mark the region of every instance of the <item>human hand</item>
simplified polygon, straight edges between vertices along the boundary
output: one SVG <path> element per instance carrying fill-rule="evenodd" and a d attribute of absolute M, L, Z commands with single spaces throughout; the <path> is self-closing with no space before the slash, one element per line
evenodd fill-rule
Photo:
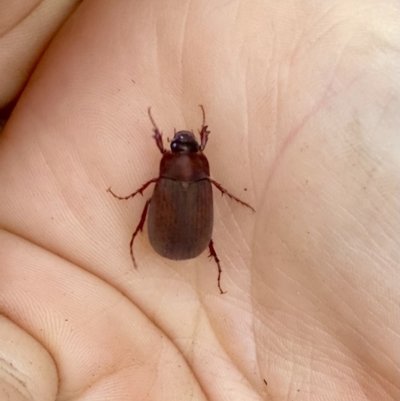
<path fill-rule="evenodd" d="M 84 2 L 62 29 L 42 59 L 0 140 L 1 227 L 0 296 L 2 356 L 6 366 L 2 388 L 17 389 L 13 400 L 35 399 L 174 400 L 322 399 L 343 400 L 396 400 L 399 394 L 398 377 L 398 314 L 397 256 L 398 248 L 398 163 L 395 144 L 398 99 L 390 72 L 395 64 L 394 16 L 380 4 L 354 12 L 359 3 L 337 3 L 335 8 L 268 3 L 165 3 L 164 2 Z M 256 208 L 256 215 L 215 192 L 215 222 L 213 238 L 223 268 L 222 285 L 228 294 L 218 294 L 216 265 L 205 254 L 191 261 L 177 262 L 162 259 L 151 249 L 145 231 L 134 243 L 138 269 L 133 269 L 128 244 L 147 197 L 118 202 L 106 190 L 110 185 L 117 193 L 129 193 L 158 174 L 159 153 L 154 145 L 146 107 L 151 106 L 165 137 L 180 129 L 196 130 L 202 125 L 197 104 L 204 104 L 211 133 L 206 151 L 213 178 Z M 383 25 L 372 24 L 378 12 Z"/>

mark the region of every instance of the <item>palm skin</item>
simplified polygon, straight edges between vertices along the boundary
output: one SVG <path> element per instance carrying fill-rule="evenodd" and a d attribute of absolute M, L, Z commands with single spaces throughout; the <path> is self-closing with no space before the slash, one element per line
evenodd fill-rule
<path fill-rule="evenodd" d="M 397 187 L 399 166 L 396 144 L 398 96 L 390 75 L 397 54 L 383 44 L 395 44 L 393 13 L 377 4 L 354 13 L 344 1 L 329 9 L 260 1 L 248 6 L 241 3 L 171 3 L 122 1 L 112 5 L 108 2 L 83 3 L 65 24 L 43 56 L 0 139 L 0 185 L 3 195 L 0 205 L 0 297 L 2 353 L 16 384 L 6 372 L 1 378 L 3 393 L 15 391 L 14 400 L 24 400 L 24 388 L 36 400 L 70 399 L 145 400 L 396 400 L 399 395 L 399 345 L 397 261 L 399 228 Z M 146 112 L 150 105 L 164 137 L 172 138 L 175 129 L 199 130 L 201 123 L 197 105 L 204 104 L 211 133 L 205 153 L 211 165 L 211 176 L 234 194 L 256 208 L 256 215 L 214 191 L 215 221 L 213 239 L 222 265 L 222 286 L 228 293 L 219 295 L 216 266 L 204 254 L 192 261 L 176 262 L 161 258 L 152 250 L 145 232 L 134 242 L 138 269 L 133 269 L 128 243 L 151 190 L 127 202 L 117 201 L 105 191 L 111 186 L 119 194 L 128 194 L 158 174 L 159 153 L 152 140 L 152 127 Z M 384 24 L 370 25 L 378 11 Z"/>

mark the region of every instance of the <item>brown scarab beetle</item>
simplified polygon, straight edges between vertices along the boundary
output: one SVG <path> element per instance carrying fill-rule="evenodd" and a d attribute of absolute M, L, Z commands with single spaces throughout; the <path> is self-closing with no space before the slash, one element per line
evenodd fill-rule
<path fill-rule="evenodd" d="M 138 225 L 132 236 L 130 243 L 130 251 L 133 262 L 136 267 L 133 251 L 133 243 L 137 233 L 143 229 L 148 212 L 148 233 L 150 244 L 159 255 L 172 260 L 185 260 L 194 258 L 201 254 L 208 246 L 210 254 L 214 259 L 218 267 L 218 286 L 221 294 L 225 293 L 220 286 L 221 271 L 220 261 L 215 251 L 212 239 L 213 221 L 213 207 L 212 184 L 220 191 L 241 204 L 255 211 L 251 206 L 232 195 L 219 184 L 210 177 L 210 170 L 208 161 L 203 152 L 206 146 L 210 132 L 205 124 L 205 112 L 203 106 L 200 106 L 203 114 L 203 122 L 200 132 L 200 145 L 192 132 L 182 131 L 175 133 L 169 151 L 164 148 L 162 136 L 154 121 L 149 107 L 148 113 L 154 129 L 154 137 L 156 144 L 163 156 L 160 163 L 159 177 L 153 179 L 147 182 L 139 189 L 130 195 L 123 197 L 117 196 L 109 187 L 108 191 L 115 197 L 122 200 L 127 200 L 144 191 L 152 183 L 156 184 L 151 198 L 147 200 Z"/>

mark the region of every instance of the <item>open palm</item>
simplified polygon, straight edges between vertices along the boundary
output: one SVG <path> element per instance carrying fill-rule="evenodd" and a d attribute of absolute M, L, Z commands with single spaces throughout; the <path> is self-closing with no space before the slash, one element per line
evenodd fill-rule
<path fill-rule="evenodd" d="M 397 193 L 399 165 L 395 147 L 398 94 L 387 71 L 395 65 L 394 52 L 371 46 L 372 34 L 376 43 L 395 41 L 382 27 L 369 25 L 378 9 L 387 25 L 394 24 L 390 10 L 382 11 L 381 5 L 350 12 L 346 3 L 311 9 L 259 1 L 249 6 L 236 2 L 123 2 L 85 2 L 76 10 L 46 50 L 0 139 L 0 227 L 0 312 L 0 350 L 4 364 L 2 378 L 3 394 L 13 394 L 12 400 L 291 400 L 396 400 L 399 395 L 399 357 L 394 351 L 399 345 L 397 262 L 399 226 Z M 176 262 L 162 258 L 152 250 L 145 231 L 134 240 L 138 269 L 133 268 L 128 244 L 152 189 L 128 201 L 118 201 L 106 191 L 111 186 L 119 195 L 127 195 L 158 174 L 160 155 L 153 141 L 147 109 L 150 105 L 165 139 L 183 128 L 197 134 L 202 122 L 198 104 L 204 105 L 211 134 L 205 153 L 210 163 L 212 177 L 235 195 L 255 207 L 256 214 L 214 191 L 214 243 L 223 267 L 221 285 L 228 292 L 221 296 L 217 284 L 217 268 L 206 252 L 193 260 Z"/>

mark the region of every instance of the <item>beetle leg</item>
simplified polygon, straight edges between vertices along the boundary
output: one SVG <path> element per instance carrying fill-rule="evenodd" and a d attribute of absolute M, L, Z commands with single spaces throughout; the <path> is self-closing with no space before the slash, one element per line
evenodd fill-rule
<path fill-rule="evenodd" d="M 133 243 L 135 238 L 139 231 L 142 231 L 144 226 L 148 209 L 151 199 L 152 198 L 148 199 L 146 203 L 141 216 L 140 221 L 135 231 L 132 236 L 130 243 L 130 252 L 133 263 L 135 268 L 137 268 L 137 265 L 134 257 L 133 250 Z"/>
<path fill-rule="evenodd" d="M 164 147 L 163 143 L 162 134 L 159 130 L 151 114 L 151 109 L 149 106 L 148 110 L 148 114 L 152 124 L 154 128 L 153 130 L 154 132 L 153 138 L 155 139 L 156 143 L 157 146 L 162 154 L 166 153 L 167 151 Z"/>
<path fill-rule="evenodd" d="M 209 249 L 210 253 L 209 256 L 210 258 L 213 257 L 218 267 L 218 286 L 221 294 L 225 294 L 226 292 L 227 291 L 223 291 L 220 284 L 220 281 L 222 270 L 219 262 L 221 261 L 219 259 L 214 248 L 212 239 L 211 238 L 209 245 Z"/>
<path fill-rule="evenodd" d="M 142 195 L 143 195 L 143 191 L 151 184 L 157 182 L 159 179 L 159 177 L 146 182 L 140 189 L 139 189 L 133 193 L 127 196 L 123 197 L 121 197 L 115 194 L 111 189 L 111 187 L 107 189 L 107 192 L 109 192 L 116 198 L 122 200 L 127 200 L 131 198 L 132 198 L 139 193 Z"/>
<path fill-rule="evenodd" d="M 201 152 L 206 146 L 208 140 L 208 136 L 210 133 L 211 132 L 207 130 L 208 126 L 206 125 L 205 124 L 205 111 L 203 106 L 201 104 L 200 107 L 202 111 L 203 116 L 203 120 L 202 127 L 200 131 L 200 135 L 201 141 L 200 148 Z"/>
<path fill-rule="evenodd" d="M 231 194 L 218 183 L 212 179 L 210 178 L 207 179 L 222 193 L 222 195 L 226 194 L 228 196 L 232 199 L 245 206 L 249 208 L 254 212 L 255 212 L 255 209 L 251 206 L 250 205 Z"/>

